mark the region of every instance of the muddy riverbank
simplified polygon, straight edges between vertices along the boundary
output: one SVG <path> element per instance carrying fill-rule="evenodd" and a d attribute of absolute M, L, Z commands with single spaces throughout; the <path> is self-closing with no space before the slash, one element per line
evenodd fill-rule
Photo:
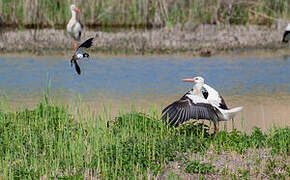
<path fill-rule="evenodd" d="M 208 56 L 215 55 L 226 52 L 257 50 L 265 49 L 274 51 L 284 49 L 287 53 L 290 46 L 287 44 L 282 44 L 281 41 L 284 29 L 283 26 L 279 27 L 272 27 L 249 25 L 251 26 L 224 26 L 210 25 L 186 24 L 184 25 L 178 25 L 164 28 L 148 30 L 135 30 L 133 29 L 116 32 L 107 32 L 90 29 L 85 29 L 82 36 L 82 41 L 90 37 L 96 36 L 93 47 L 90 51 L 92 52 L 110 54 L 170 54 L 182 54 L 200 56 Z M 11 30 L 5 31 L 0 31 L 0 53 L 12 53 L 27 52 L 39 55 L 56 54 L 65 54 L 72 51 L 72 45 L 74 42 L 67 34 L 65 30 L 57 29 L 21 30 L 22 29 Z"/>
<path fill-rule="evenodd" d="M 255 126 L 260 128 L 264 131 L 266 131 L 270 128 L 275 127 L 285 127 L 290 126 L 290 119 L 288 115 L 290 108 L 290 94 L 283 92 L 276 92 L 274 93 L 238 95 L 225 95 L 224 98 L 229 107 L 234 107 L 243 106 L 244 108 L 242 112 L 238 113 L 234 121 L 220 122 L 218 127 L 222 130 L 226 130 L 231 131 L 234 127 L 244 132 L 250 133 Z M 97 96 L 93 96 L 83 97 L 79 96 L 72 97 L 68 95 L 58 96 L 50 99 L 52 102 L 58 105 L 69 105 L 72 113 L 74 111 L 76 118 L 78 117 L 77 113 L 82 111 L 94 113 L 94 115 L 104 115 L 110 119 L 118 116 L 120 112 L 129 112 L 133 109 L 139 112 L 148 113 L 150 110 L 155 109 L 160 113 L 163 108 L 172 102 L 180 98 L 181 95 L 141 95 L 121 97 L 115 96 L 109 97 L 99 93 Z M 39 102 L 43 99 L 39 93 L 33 97 L 9 97 L 5 100 L 0 95 L 0 99 L 2 102 L 2 106 L 9 110 L 13 111 L 26 108 L 32 109 L 36 107 Z M 200 121 L 211 126 L 208 121 Z"/>

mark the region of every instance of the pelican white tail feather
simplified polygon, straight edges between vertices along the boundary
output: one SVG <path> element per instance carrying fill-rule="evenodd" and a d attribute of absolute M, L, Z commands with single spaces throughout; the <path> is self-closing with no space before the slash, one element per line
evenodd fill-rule
<path fill-rule="evenodd" d="M 223 118 L 221 119 L 225 120 L 229 120 L 233 119 L 235 115 L 243 109 L 243 107 L 235 107 L 237 108 L 233 108 L 228 110 L 220 109 L 221 113 L 223 114 Z"/>

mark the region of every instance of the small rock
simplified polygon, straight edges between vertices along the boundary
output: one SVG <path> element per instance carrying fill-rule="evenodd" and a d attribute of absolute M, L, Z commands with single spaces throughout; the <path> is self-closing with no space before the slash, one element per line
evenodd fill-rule
<path fill-rule="evenodd" d="M 200 56 L 207 57 L 211 56 L 212 54 L 212 50 L 209 48 L 203 48 L 205 49 L 201 49 L 200 54 Z"/>

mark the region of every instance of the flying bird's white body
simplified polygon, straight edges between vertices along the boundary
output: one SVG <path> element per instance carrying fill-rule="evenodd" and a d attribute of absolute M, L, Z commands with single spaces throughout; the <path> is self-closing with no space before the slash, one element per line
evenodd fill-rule
<path fill-rule="evenodd" d="M 184 81 L 191 82 L 195 82 L 193 89 L 189 91 L 179 100 L 174 102 L 165 108 L 162 112 L 163 115 L 162 118 L 165 123 L 176 126 L 191 119 L 207 119 L 213 121 L 215 126 L 215 132 L 217 132 L 216 124 L 220 121 L 225 121 L 233 119 L 237 112 L 241 111 L 244 107 L 240 107 L 229 109 L 225 103 L 223 99 L 215 89 L 204 83 L 204 79 L 201 77 L 196 77 L 192 79 L 184 79 Z"/>

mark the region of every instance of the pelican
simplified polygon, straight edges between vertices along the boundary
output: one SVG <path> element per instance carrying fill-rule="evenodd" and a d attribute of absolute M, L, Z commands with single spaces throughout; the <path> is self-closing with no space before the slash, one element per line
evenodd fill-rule
<path fill-rule="evenodd" d="M 189 91 L 180 99 L 167 106 L 162 112 L 162 119 L 164 123 L 172 125 L 177 126 L 191 119 L 206 119 L 214 122 L 214 133 L 216 134 L 218 131 L 217 123 L 220 121 L 224 121 L 231 120 L 235 116 L 237 112 L 241 111 L 244 107 L 238 107 L 229 109 L 224 100 L 215 89 L 204 83 L 204 79 L 198 76 L 193 78 L 183 79 L 184 82 L 190 82 L 194 83 L 193 88 Z"/>
<path fill-rule="evenodd" d="M 285 29 L 285 33 L 284 31 L 282 42 L 287 43 L 289 42 L 290 38 L 290 25 L 289 23 Z"/>
<path fill-rule="evenodd" d="M 81 23 L 77 20 L 76 13 L 80 13 L 80 11 L 73 3 L 70 7 L 70 8 L 72 15 L 72 16 L 68 24 L 67 25 L 67 31 L 70 35 L 75 40 L 79 41 L 81 37 L 82 29 L 83 27 Z M 76 45 L 78 44 L 74 43 L 74 49 L 78 46 Z"/>
<path fill-rule="evenodd" d="M 89 54 L 88 53 L 83 51 L 83 48 L 88 48 L 92 46 L 93 40 L 95 38 L 89 38 L 89 39 L 82 43 L 79 47 L 74 49 L 75 51 L 74 56 L 73 54 L 71 61 L 70 60 L 71 64 L 71 66 L 74 64 L 76 71 L 79 74 L 81 74 L 81 71 L 79 66 L 77 62 L 78 61 L 83 59 L 84 58 L 88 58 L 89 56 Z"/>

